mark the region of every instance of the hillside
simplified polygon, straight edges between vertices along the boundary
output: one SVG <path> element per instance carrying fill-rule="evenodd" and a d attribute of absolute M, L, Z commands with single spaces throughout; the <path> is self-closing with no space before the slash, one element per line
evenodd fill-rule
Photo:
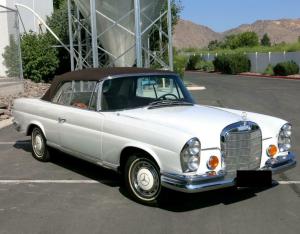
<path fill-rule="evenodd" d="M 174 41 L 174 46 L 177 48 L 186 48 L 193 47 L 202 48 L 208 45 L 209 41 L 214 40 L 219 40 L 226 36 L 226 35 L 239 33 L 247 31 L 253 31 L 257 33 L 261 38 L 265 32 L 268 34 L 271 40 L 272 44 L 276 43 L 285 42 L 289 43 L 297 41 L 300 34 L 300 19 L 281 19 L 279 20 L 259 20 L 251 24 L 244 24 L 239 26 L 239 27 L 228 30 L 222 33 L 218 33 L 209 28 L 205 26 L 196 24 L 186 20 L 180 20 L 178 24 L 175 26 Z"/>
<path fill-rule="evenodd" d="M 177 48 L 190 48 L 188 47 L 196 48 L 203 47 L 207 46 L 210 41 L 213 40 L 220 40 L 222 35 L 216 32 L 215 32 L 208 27 L 196 24 L 190 21 L 184 20 L 179 20 L 178 24 L 175 26 L 174 37 L 173 36 L 174 46 Z"/>

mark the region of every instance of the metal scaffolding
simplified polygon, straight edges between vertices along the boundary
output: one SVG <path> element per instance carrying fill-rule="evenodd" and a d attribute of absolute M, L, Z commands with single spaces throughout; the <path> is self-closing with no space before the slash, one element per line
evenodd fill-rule
<path fill-rule="evenodd" d="M 153 67 L 173 70 L 172 28 L 171 0 L 152 0 L 154 1 L 133 0 L 133 8 L 122 15 L 118 14 L 118 18 L 110 16 L 107 12 L 102 12 L 98 4 L 106 0 L 68 0 L 68 9 L 71 69 L 75 70 L 92 67 L 136 66 L 139 67 Z M 112 35 L 117 31 L 121 35 L 127 37 L 127 43 L 121 46 L 117 45 L 118 43 Z M 156 4 L 155 6 L 160 8 L 158 12 L 153 10 L 155 5 L 151 4 Z M 114 44 L 120 47 L 121 49 L 115 49 Z M 107 23 L 101 24 L 104 19 Z M 127 25 L 123 22 L 131 22 Z M 155 17 L 153 17 L 153 12 L 155 12 Z M 111 46 L 106 46 L 109 42 Z"/>

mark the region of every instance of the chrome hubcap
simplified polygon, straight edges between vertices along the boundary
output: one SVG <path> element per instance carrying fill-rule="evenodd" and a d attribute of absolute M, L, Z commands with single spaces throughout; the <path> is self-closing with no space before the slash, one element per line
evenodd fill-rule
<path fill-rule="evenodd" d="M 33 150 L 36 156 L 39 157 L 43 157 L 45 147 L 44 145 L 44 141 L 42 136 L 39 131 L 35 129 L 32 134 L 32 144 Z"/>
<path fill-rule="evenodd" d="M 136 195 L 144 200 L 151 200 L 155 198 L 158 193 L 160 188 L 160 184 L 159 177 L 158 173 L 154 166 L 149 161 L 141 159 L 136 159 L 132 164 L 130 168 L 129 174 L 130 178 L 130 183 L 133 190 Z"/>

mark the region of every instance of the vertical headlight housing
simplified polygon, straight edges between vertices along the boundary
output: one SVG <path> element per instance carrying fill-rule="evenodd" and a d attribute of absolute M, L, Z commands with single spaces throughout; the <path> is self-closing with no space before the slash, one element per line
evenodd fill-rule
<path fill-rule="evenodd" d="M 196 138 L 192 138 L 185 144 L 180 154 L 181 165 L 183 173 L 184 172 L 192 172 L 197 171 L 200 163 L 200 156 L 201 146 L 200 141 Z"/>
<path fill-rule="evenodd" d="M 289 151 L 291 147 L 291 137 L 292 131 L 291 124 L 287 123 L 288 124 L 284 124 L 280 130 L 278 137 L 278 147 L 280 152 L 282 152 Z"/>

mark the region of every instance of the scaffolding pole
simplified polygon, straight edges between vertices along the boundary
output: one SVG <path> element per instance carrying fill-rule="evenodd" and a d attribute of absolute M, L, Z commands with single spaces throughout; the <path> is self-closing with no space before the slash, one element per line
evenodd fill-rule
<path fill-rule="evenodd" d="M 71 5 L 71 0 L 68 0 L 68 24 L 69 36 L 70 52 L 70 57 L 71 71 L 74 71 L 75 67 L 74 66 L 74 52 L 73 37 L 72 22 Z"/>
<path fill-rule="evenodd" d="M 98 68 L 99 67 L 98 52 L 97 32 L 96 21 L 96 9 L 95 0 L 90 0 L 90 11 L 91 25 L 92 43 L 92 50 L 93 62 L 93 66 L 94 68 Z"/>
<path fill-rule="evenodd" d="M 172 72 L 173 70 L 173 48 L 172 31 L 172 19 L 171 4 L 171 0 L 167 0 L 168 2 L 168 11 L 167 15 L 168 29 L 168 38 L 169 42 L 168 43 L 169 59 L 169 68 Z"/>
<path fill-rule="evenodd" d="M 141 23 L 140 15 L 141 17 L 140 4 L 140 0 L 134 0 L 135 18 L 135 36 L 136 60 L 136 65 L 137 67 L 141 67 L 143 66 L 142 57 L 142 49 L 141 32 L 141 26 L 140 21 Z"/>

